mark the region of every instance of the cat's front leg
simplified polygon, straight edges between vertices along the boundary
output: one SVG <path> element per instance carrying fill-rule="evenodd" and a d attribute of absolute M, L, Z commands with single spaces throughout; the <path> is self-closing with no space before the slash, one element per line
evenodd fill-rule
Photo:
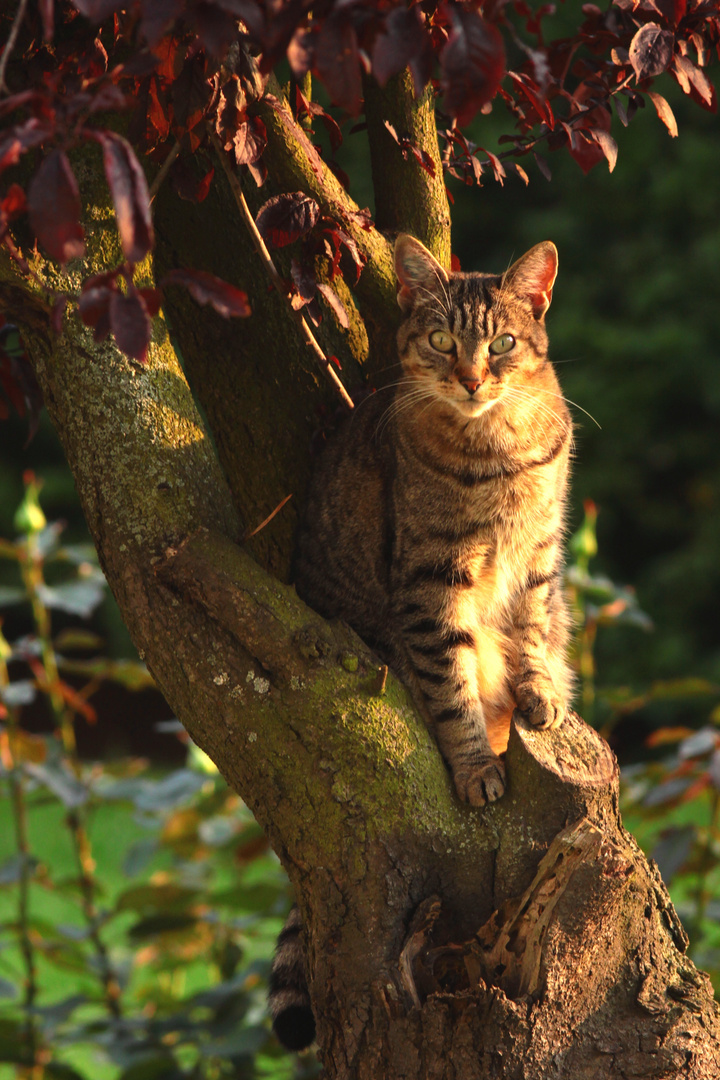
<path fill-rule="evenodd" d="M 517 706 L 528 722 L 537 729 L 552 729 L 562 724 L 566 715 L 572 679 L 566 657 L 569 619 L 561 590 L 558 570 L 541 575 L 536 571 L 529 575 L 525 591 L 518 605 L 515 622 L 515 642 L 517 650 L 516 674 L 513 689 Z"/>
<path fill-rule="evenodd" d="M 492 750 L 488 742 L 483 721 L 469 715 L 469 710 L 456 720 L 443 721 L 441 713 L 434 725 L 437 741 L 449 767 L 458 796 L 462 801 L 474 806 L 483 806 L 500 798 L 505 791 L 506 779 L 504 762 Z"/>
<path fill-rule="evenodd" d="M 480 628 L 466 629 L 443 627 L 434 619 L 421 613 L 412 620 L 406 619 L 402 631 L 407 675 L 449 769 L 459 798 L 470 805 L 483 806 L 500 798 L 506 787 L 504 762 L 492 749 L 487 732 L 483 703 L 480 692 L 489 675 L 493 688 L 493 699 L 507 695 L 505 657 L 494 634 L 483 635 Z M 479 652 L 485 663 L 478 662 Z"/>

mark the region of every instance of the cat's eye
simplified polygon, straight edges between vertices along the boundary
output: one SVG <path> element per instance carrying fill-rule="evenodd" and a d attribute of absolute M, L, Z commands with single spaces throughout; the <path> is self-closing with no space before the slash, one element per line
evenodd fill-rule
<path fill-rule="evenodd" d="M 453 351 L 455 344 L 453 337 L 447 332 L 443 330 L 436 330 L 430 335 L 429 340 L 433 348 L 442 353 L 449 353 Z"/>
<path fill-rule="evenodd" d="M 489 350 L 492 354 L 497 355 L 505 354 L 512 350 L 516 344 L 516 340 L 512 334 L 503 334 L 493 341 L 489 346 Z"/>

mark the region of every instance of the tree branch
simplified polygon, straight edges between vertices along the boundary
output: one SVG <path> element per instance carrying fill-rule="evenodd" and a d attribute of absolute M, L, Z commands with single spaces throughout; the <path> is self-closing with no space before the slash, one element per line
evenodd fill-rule
<path fill-rule="evenodd" d="M 383 89 L 371 75 L 364 78 L 365 111 L 367 122 L 373 181 L 376 200 L 376 224 L 379 229 L 395 232 L 409 232 L 423 242 L 446 268 L 450 269 L 450 214 L 439 148 L 435 117 L 435 97 L 431 84 L 420 98 L 416 99 L 412 77 L 408 69 L 391 79 Z M 410 150 L 403 151 L 385 124 L 391 124 L 398 138 L 407 141 L 427 158 L 428 166 L 424 169 Z"/>
<path fill-rule="evenodd" d="M 249 233 L 254 247 L 275 289 L 289 304 L 289 299 L 285 285 L 277 270 L 245 200 L 239 180 L 232 169 L 227 156 L 215 132 L 210 127 L 209 136 L 219 161 L 224 171 L 244 223 Z M 309 327 L 302 313 L 290 307 L 291 313 L 299 327 L 304 340 L 313 353 L 325 376 L 336 391 L 345 405 L 351 410 L 355 405 Z"/>
<path fill-rule="evenodd" d="M 367 222 L 358 215 L 360 209 L 325 164 L 301 126 L 297 123 L 275 79 L 272 75 L 267 86 L 272 92 L 259 103 L 259 113 L 266 126 L 268 142 L 263 159 L 275 184 L 280 191 L 301 190 L 316 199 L 324 213 L 338 220 L 354 240 L 366 262 L 358 283 L 353 290 L 375 349 L 374 364 L 385 355 L 389 327 L 397 326 L 398 313 L 395 301 L 396 288 L 391 246 L 387 239 L 374 227 L 367 228 Z"/>

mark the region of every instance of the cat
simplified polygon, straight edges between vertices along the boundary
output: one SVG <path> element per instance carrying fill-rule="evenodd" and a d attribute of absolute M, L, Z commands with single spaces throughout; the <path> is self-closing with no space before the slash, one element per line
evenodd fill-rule
<path fill-rule="evenodd" d="M 562 541 L 573 430 L 570 417 L 550 361 L 545 321 L 557 272 L 558 254 L 552 242 L 539 243 L 502 274 L 446 272 L 419 240 L 403 234 L 396 240 L 394 257 L 403 317 L 396 341 L 403 375 L 393 387 L 376 392 L 359 405 L 321 455 L 310 487 L 297 547 L 293 577 L 299 595 L 324 617 L 345 619 L 408 686 L 438 744 L 460 800 L 476 807 L 498 800 L 505 788 L 504 751 L 514 706 L 538 729 L 557 727 L 566 715 L 573 682 L 567 655 L 570 620 L 562 589 Z M 277 1002 L 293 1003 L 283 972 L 298 974 L 301 926 L 295 910 L 276 955 L 271 1006 L 278 1034 L 291 1014 Z M 308 1024 L 309 998 L 304 984 L 294 1019 Z"/>

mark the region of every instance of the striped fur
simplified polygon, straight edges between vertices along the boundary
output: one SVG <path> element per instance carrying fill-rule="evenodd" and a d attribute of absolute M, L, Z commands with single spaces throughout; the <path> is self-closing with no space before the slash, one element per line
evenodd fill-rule
<path fill-rule="evenodd" d="M 315 1024 L 309 997 L 301 936 L 302 924 L 298 907 L 293 907 L 278 938 L 269 981 L 269 1002 L 274 1031 L 279 1039 L 289 1050 L 300 1050 L 311 1044 L 315 1036 Z"/>
<path fill-rule="evenodd" d="M 405 314 L 398 333 L 401 378 L 362 402 L 321 456 L 308 497 L 296 555 L 295 578 L 298 594 L 325 616 L 345 619 L 408 684 L 438 743 L 460 799 L 476 807 L 500 798 L 506 785 L 502 757 L 515 704 L 538 729 L 563 722 L 573 681 L 566 658 L 569 618 L 561 587 L 562 547 L 572 424 L 547 352 L 545 318 L 557 270 L 557 252 L 550 242 L 537 245 L 503 275 L 446 273 L 427 250 L 410 236 L 400 236 L 394 249 L 400 304 Z"/>

